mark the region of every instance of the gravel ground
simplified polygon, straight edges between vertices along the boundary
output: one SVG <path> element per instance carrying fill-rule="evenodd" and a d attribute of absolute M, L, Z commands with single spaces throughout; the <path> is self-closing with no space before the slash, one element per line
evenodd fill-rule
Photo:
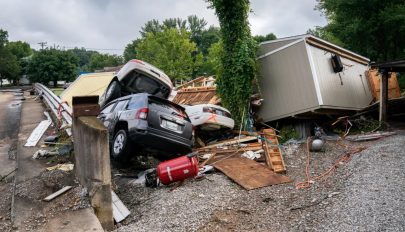
<path fill-rule="evenodd" d="M 366 150 L 353 156 L 352 160 L 339 166 L 336 172 L 322 182 L 316 182 L 308 189 L 296 190 L 294 183 L 273 186 L 249 191 L 245 190 L 220 173 L 209 174 L 202 180 L 190 180 L 174 190 L 170 191 L 173 186 L 164 186 L 154 189 L 132 184 L 129 178 L 114 177 L 117 193 L 126 206 L 131 210 L 131 214 L 122 224 L 118 225 L 117 231 L 277 231 L 405 231 L 405 208 L 403 187 L 405 187 L 404 171 L 405 165 L 405 133 L 399 131 L 397 135 L 371 142 L 352 144 L 351 146 L 367 146 Z M 287 175 L 297 182 L 305 180 L 305 169 L 306 155 L 304 145 L 297 147 L 293 145 L 284 149 L 284 156 L 287 167 Z M 344 153 L 343 149 L 334 142 L 328 142 L 326 151 L 322 153 L 311 153 L 311 175 L 319 174 L 328 168 Z"/>
<path fill-rule="evenodd" d="M 348 165 L 348 169 L 352 170 L 353 174 L 342 187 L 340 195 L 334 201 L 334 205 L 328 210 L 321 213 L 315 213 L 314 217 L 323 222 L 313 225 L 317 231 L 405 231 L 405 194 L 404 190 L 405 184 L 405 133 L 400 135 L 392 136 L 378 142 L 354 158 Z"/>

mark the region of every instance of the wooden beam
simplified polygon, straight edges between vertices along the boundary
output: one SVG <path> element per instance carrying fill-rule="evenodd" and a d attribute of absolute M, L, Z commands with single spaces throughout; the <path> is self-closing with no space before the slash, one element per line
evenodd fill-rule
<path fill-rule="evenodd" d="M 206 146 L 200 149 L 212 148 L 215 148 L 221 146 L 227 146 L 240 143 L 253 141 L 256 140 L 257 142 L 257 137 L 255 136 L 245 136 L 247 137 L 242 137 L 239 139 L 232 139 L 223 141 Z"/>

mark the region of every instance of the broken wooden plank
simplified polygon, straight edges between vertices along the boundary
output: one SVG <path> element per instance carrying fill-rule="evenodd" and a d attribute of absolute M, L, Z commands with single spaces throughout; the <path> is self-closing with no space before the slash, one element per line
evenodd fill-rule
<path fill-rule="evenodd" d="M 66 186 L 56 192 L 51 194 L 52 195 L 50 195 L 43 199 L 45 201 L 50 201 L 63 194 L 72 188 L 72 186 Z"/>
<path fill-rule="evenodd" d="M 243 135 L 254 136 L 258 136 L 258 133 L 256 132 L 240 131 L 238 130 L 232 130 L 231 132 L 234 134 L 239 135 L 239 134 Z"/>
<path fill-rule="evenodd" d="M 354 135 L 345 137 L 346 140 L 356 142 L 361 142 L 365 141 L 376 140 L 385 137 L 389 136 L 394 135 L 397 133 L 395 132 L 379 132 L 377 133 L 368 134 L 362 135 Z"/>
<path fill-rule="evenodd" d="M 262 144 L 256 142 L 254 146 L 250 146 L 238 148 L 226 148 L 228 149 L 219 148 L 213 147 L 215 148 L 201 148 L 195 150 L 199 152 L 200 153 L 226 153 L 240 151 L 254 151 L 261 150 L 262 148 Z"/>
<path fill-rule="evenodd" d="M 118 223 L 124 220 L 130 213 L 130 212 L 128 209 L 118 197 L 115 193 L 116 192 L 111 191 L 112 198 L 113 216 L 114 220 Z"/>
<path fill-rule="evenodd" d="M 227 176 L 246 189 L 250 190 L 262 187 L 279 184 L 291 182 L 292 181 L 289 177 L 277 174 L 272 171 L 267 167 L 260 164 L 252 160 L 242 157 L 230 157 L 232 158 L 225 159 L 215 163 L 213 163 L 213 166 L 222 172 Z"/>
<path fill-rule="evenodd" d="M 257 140 L 257 137 L 255 136 L 248 136 L 244 137 L 241 137 L 239 140 L 239 138 L 227 140 L 216 143 L 203 147 L 202 149 L 211 148 L 213 148 L 221 146 L 226 146 L 235 144 Z"/>

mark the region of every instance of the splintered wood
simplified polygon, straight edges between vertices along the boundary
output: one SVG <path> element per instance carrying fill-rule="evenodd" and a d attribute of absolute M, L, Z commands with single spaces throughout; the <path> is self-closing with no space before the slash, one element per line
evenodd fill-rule
<path fill-rule="evenodd" d="M 286 171 L 285 165 L 281 151 L 279 147 L 279 143 L 275 132 L 273 129 L 264 129 L 263 132 L 263 136 L 265 140 L 262 144 L 264 150 L 265 158 L 267 166 L 277 173 L 285 173 Z"/>
<path fill-rule="evenodd" d="M 291 182 L 292 180 L 286 176 L 281 175 L 273 172 L 269 168 L 254 161 L 243 157 L 232 157 L 227 159 L 217 162 L 213 164 L 214 167 L 222 172 L 227 176 L 243 187 L 248 190 L 279 184 Z"/>

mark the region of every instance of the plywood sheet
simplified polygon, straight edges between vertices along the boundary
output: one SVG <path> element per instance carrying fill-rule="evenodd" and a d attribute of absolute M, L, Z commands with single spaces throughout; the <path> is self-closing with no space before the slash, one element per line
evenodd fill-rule
<path fill-rule="evenodd" d="M 267 167 L 260 164 L 252 160 L 242 157 L 230 157 L 232 158 L 225 159 L 213 164 L 213 166 L 222 172 L 227 176 L 243 187 L 248 190 L 279 184 L 291 182 L 292 180 L 288 177 L 283 175 L 277 174 L 272 171 Z"/>

